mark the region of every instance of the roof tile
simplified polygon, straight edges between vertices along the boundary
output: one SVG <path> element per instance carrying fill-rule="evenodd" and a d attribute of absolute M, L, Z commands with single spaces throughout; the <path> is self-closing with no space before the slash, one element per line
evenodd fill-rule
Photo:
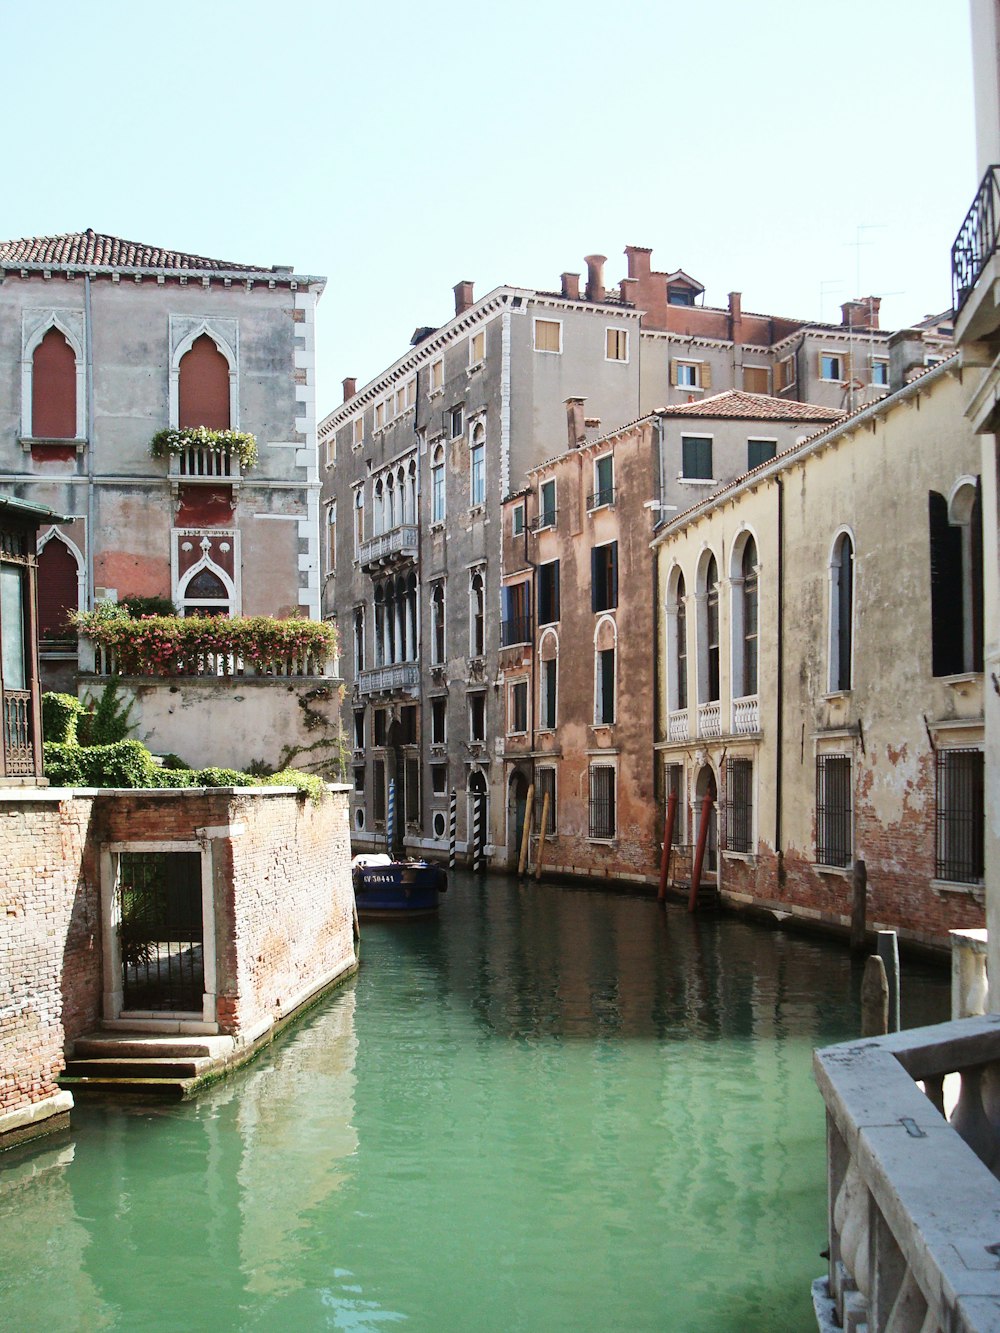
<path fill-rule="evenodd" d="M 661 415 L 687 417 L 724 418 L 747 420 L 836 422 L 847 416 L 843 410 L 738 390 L 727 390 L 696 402 L 668 406 L 659 410 Z"/>
<path fill-rule="evenodd" d="M 85 267 L 169 270 L 183 270 L 270 273 L 270 269 L 159 248 L 86 229 L 82 232 L 0 241 L 0 267 L 15 268 L 19 266 Z"/>

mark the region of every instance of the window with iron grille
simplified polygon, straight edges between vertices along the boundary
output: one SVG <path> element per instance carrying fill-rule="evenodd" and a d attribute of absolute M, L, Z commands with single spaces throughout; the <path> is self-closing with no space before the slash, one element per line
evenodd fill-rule
<path fill-rule="evenodd" d="M 554 835 L 556 831 L 556 770 L 552 767 L 536 768 L 535 781 L 536 826 L 541 830 L 541 821 L 545 795 L 548 794 L 549 800 L 547 822 L 544 831 L 545 835 Z"/>
<path fill-rule="evenodd" d="M 819 865 L 846 867 L 850 864 L 853 849 L 852 836 L 851 761 L 847 755 L 821 755 L 817 757 L 816 780 L 816 860 Z"/>
<path fill-rule="evenodd" d="M 616 831 L 616 769 L 610 765 L 593 765 L 590 770 L 589 837 L 596 839 L 614 839 Z"/>
<path fill-rule="evenodd" d="M 956 749 L 941 749 L 937 753 L 936 845 L 936 878 L 958 883 L 982 884 L 984 877 L 984 752 L 978 749 Z"/>
<path fill-rule="evenodd" d="M 752 761 L 748 759 L 728 758 L 726 762 L 726 787 L 724 811 L 725 825 L 724 829 L 725 849 L 732 852 L 747 853 L 752 852 L 752 830 L 753 818 L 752 795 Z"/>

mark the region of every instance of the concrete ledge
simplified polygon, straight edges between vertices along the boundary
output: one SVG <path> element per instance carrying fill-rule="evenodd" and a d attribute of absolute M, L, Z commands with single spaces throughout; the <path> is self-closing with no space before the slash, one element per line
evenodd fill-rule
<path fill-rule="evenodd" d="M 74 1104 L 73 1096 L 67 1091 L 60 1091 L 52 1096 L 18 1109 L 0 1114 L 0 1150 L 66 1128 L 69 1124 L 69 1114 Z"/>

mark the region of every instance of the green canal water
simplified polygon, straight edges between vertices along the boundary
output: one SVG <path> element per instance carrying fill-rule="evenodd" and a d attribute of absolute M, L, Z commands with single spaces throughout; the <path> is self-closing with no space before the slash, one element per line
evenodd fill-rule
<path fill-rule="evenodd" d="M 823 1269 L 825 1198 L 823 1105 L 810 1076 L 812 1047 L 855 1036 L 861 973 L 840 948 L 733 920 L 697 918 L 639 897 L 457 876 L 437 922 L 364 926 L 362 969 L 247 1068 L 190 1103 L 162 1107 L 78 1107 L 70 1140 L 0 1164 L 0 1328 L 7 1330 L 420 1330 L 662 1330 L 666 1333 L 766 1333 L 813 1328 L 808 1284 Z M 941 1020 L 949 1005 L 946 974 L 906 968 L 905 1025 Z"/>

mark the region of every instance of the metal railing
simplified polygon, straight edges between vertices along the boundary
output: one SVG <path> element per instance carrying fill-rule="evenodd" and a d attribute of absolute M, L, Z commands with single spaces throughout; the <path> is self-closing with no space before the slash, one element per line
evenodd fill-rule
<path fill-rule="evenodd" d="M 531 642 L 531 616 L 515 616 L 501 621 L 501 646 L 506 647 Z"/>
<path fill-rule="evenodd" d="M 403 524 L 360 543 L 359 560 L 363 566 L 374 564 L 396 555 L 416 557 L 419 545 L 419 530 L 416 524 Z"/>
<path fill-rule="evenodd" d="M 530 526 L 532 533 L 546 528 L 555 527 L 558 510 L 557 508 L 543 510 L 531 520 Z"/>
<path fill-rule="evenodd" d="M 1000 237 L 1000 166 L 994 164 L 988 168 L 952 247 L 952 275 L 953 309 L 957 316 L 975 287 L 987 263 L 996 251 Z"/>
<path fill-rule="evenodd" d="M 588 512 L 601 507 L 610 507 L 614 505 L 616 494 L 616 489 L 612 486 L 601 488 L 587 496 L 587 508 Z"/>
<path fill-rule="evenodd" d="M 4 772 L 9 776 L 33 776 L 35 771 L 31 710 L 31 691 L 3 690 L 3 726 Z"/>

